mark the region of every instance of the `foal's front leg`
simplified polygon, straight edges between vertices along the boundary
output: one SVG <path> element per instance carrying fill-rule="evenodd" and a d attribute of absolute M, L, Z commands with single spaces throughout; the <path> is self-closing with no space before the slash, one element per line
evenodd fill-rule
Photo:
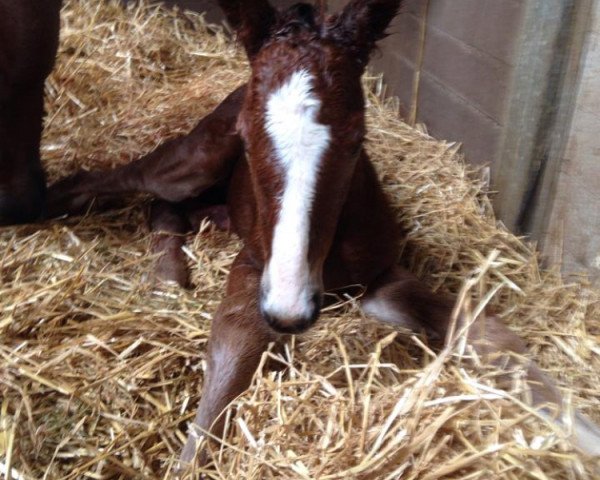
<path fill-rule="evenodd" d="M 152 235 L 152 253 L 158 255 L 155 266 L 155 277 L 159 280 L 165 282 L 173 282 L 182 287 L 187 287 L 189 282 L 189 275 L 186 257 L 182 249 L 185 243 L 185 234 L 191 229 L 182 209 L 178 205 L 160 200 L 154 200 L 150 206 L 149 225 Z"/>
<path fill-rule="evenodd" d="M 194 233 L 198 231 L 205 220 L 211 221 L 218 230 L 230 230 L 230 222 L 227 205 L 225 205 L 226 190 L 222 188 L 213 188 L 198 197 L 178 203 L 172 203 L 161 200 L 155 200 L 150 204 L 149 225 L 152 235 L 152 253 L 158 255 L 155 268 L 155 276 L 159 281 L 173 282 L 185 288 L 189 285 L 189 274 L 186 256 L 182 248 L 185 243 L 185 235 L 190 232 Z"/>
<path fill-rule="evenodd" d="M 224 418 L 220 415 L 228 404 L 248 387 L 260 361 L 262 355 L 272 341 L 276 340 L 277 336 L 268 326 L 261 316 L 258 305 L 258 295 L 261 271 L 251 264 L 245 251 L 241 251 L 233 265 L 228 280 L 226 296 L 213 319 L 208 351 L 207 372 L 199 407 L 181 456 L 181 463 L 185 465 L 194 464 L 200 438 L 206 432 L 210 432 L 212 436 L 221 437 L 224 426 Z"/>
<path fill-rule="evenodd" d="M 451 325 L 451 321 L 455 300 L 446 296 L 433 293 L 420 281 L 409 273 L 397 267 L 393 267 L 382 275 L 369 287 L 362 304 L 364 312 L 382 321 L 415 330 L 425 330 L 429 335 L 442 339 L 446 338 Z M 503 324 L 498 317 L 483 312 L 469 327 L 467 337 L 468 342 L 482 359 L 490 364 L 510 371 L 525 366 L 525 380 L 530 390 L 533 404 L 549 414 L 547 406 L 552 405 L 563 417 L 563 398 L 552 380 L 545 375 L 533 360 L 523 360 L 528 352 L 524 341 Z M 600 455 L 600 428 L 579 412 L 574 412 L 573 425 L 573 441 L 579 448 L 589 454 Z M 498 380 L 510 387 L 511 377 L 508 373 L 504 378 Z M 459 332 L 464 326 L 464 319 L 459 318 L 456 328 Z M 558 423 L 563 423 L 562 418 L 558 418 Z"/>

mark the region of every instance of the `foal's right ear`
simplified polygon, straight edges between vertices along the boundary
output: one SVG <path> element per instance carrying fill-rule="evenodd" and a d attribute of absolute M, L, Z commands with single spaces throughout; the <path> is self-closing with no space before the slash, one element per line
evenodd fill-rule
<path fill-rule="evenodd" d="M 327 27 L 327 35 L 339 44 L 343 45 L 349 49 L 361 64 L 366 65 L 370 54 L 377 42 L 386 36 L 386 29 L 397 13 L 403 0 L 351 0 L 349 4 L 338 14 L 330 18 Z"/>
<path fill-rule="evenodd" d="M 271 6 L 268 0 L 218 0 L 219 5 L 223 11 L 229 23 L 236 32 L 238 37 L 245 49 L 250 61 L 257 54 L 265 42 L 269 37 L 273 26 L 276 20 L 277 11 Z"/>

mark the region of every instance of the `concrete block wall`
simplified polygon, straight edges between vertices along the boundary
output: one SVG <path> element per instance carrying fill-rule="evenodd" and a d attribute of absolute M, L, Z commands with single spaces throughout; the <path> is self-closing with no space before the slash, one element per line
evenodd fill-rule
<path fill-rule="evenodd" d="M 374 60 L 374 67 L 384 72 L 385 78 L 393 93 L 401 99 L 403 117 L 411 120 L 412 109 L 416 109 L 416 121 L 425 123 L 432 134 L 440 138 L 462 142 L 466 159 L 475 164 L 493 164 L 497 159 L 502 137 L 512 76 L 515 65 L 515 51 L 524 11 L 523 0 L 409 0 L 402 14 L 398 17 L 391 30 L 394 34 L 383 42 L 382 55 Z"/>

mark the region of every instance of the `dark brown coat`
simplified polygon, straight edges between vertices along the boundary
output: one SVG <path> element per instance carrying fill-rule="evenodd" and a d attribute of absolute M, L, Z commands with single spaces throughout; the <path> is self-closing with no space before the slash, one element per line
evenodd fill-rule
<path fill-rule="evenodd" d="M 43 119 L 44 82 L 53 67 L 59 39 L 60 0 L 0 0 L 0 224 L 28 222 L 39 218 L 43 212 L 45 199 L 45 179 L 39 153 Z"/>

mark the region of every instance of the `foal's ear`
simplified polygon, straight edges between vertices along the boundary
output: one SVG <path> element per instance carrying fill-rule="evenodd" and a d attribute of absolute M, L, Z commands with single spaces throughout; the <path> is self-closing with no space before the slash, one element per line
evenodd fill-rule
<path fill-rule="evenodd" d="M 236 32 L 238 37 L 245 49 L 249 59 L 252 59 L 259 51 L 265 42 L 269 37 L 273 26 L 276 20 L 277 11 L 271 6 L 268 0 L 218 0 L 219 5 L 223 11 L 229 23 Z"/>
<path fill-rule="evenodd" d="M 375 46 L 376 42 L 386 37 L 386 29 L 399 10 L 402 0 L 351 0 L 342 12 L 330 18 L 327 27 L 327 35 L 339 44 L 343 45 L 350 49 L 360 62 L 365 66 L 368 61 L 369 55 Z"/>

